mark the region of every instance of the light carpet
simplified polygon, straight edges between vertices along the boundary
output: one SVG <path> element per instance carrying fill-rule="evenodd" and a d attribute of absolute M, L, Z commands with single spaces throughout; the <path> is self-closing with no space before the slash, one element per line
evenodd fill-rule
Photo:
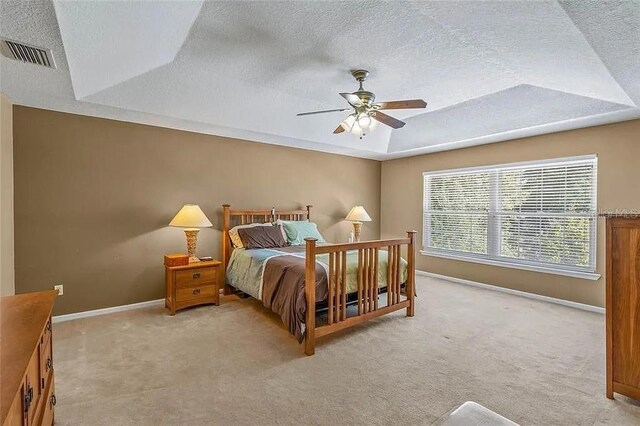
<path fill-rule="evenodd" d="M 416 317 L 407 318 L 403 310 L 319 341 L 314 356 L 308 357 L 275 317 L 253 299 L 223 298 L 223 305 L 186 310 L 171 318 L 163 308 L 154 307 L 54 324 L 54 349 L 57 399 L 56 420 L 58 425 L 272 425 L 307 424 L 348 425 L 431 424 L 446 412 L 470 399 L 522 425 L 599 424 L 640 425 L 640 403 L 618 396 L 614 402 L 605 398 L 604 315 L 425 277 L 418 277 Z"/>

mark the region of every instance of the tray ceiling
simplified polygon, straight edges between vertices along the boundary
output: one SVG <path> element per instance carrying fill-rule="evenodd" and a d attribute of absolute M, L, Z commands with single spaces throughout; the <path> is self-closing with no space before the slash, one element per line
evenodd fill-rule
<path fill-rule="evenodd" d="M 58 66 L 56 71 L 1 58 L 0 88 L 14 103 L 69 112 L 376 159 L 394 158 L 618 121 L 640 118 L 640 1 L 506 2 L 398 2 L 128 1 L 1 1 L 0 36 L 51 49 Z M 407 121 L 405 128 L 393 131 L 383 126 L 361 140 L 349 134 L 331 134 L 345 112 L 298 118 L 296 112 L 345 107 L 338 93 L 357 89 L 348 70 L 362 67 L 372 72 L 364 87 L 376 93 L 378 100 L 424 98 L 429 104 L 426 110 L 393 111 L 389 114 Z"/>

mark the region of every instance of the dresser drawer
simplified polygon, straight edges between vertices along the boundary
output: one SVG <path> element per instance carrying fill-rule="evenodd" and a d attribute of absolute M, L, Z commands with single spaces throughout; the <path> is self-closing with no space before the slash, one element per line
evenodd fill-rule
<path fill-rule="evenodd" d="M 40 347 L 41 351 L 45 349 L 44 348 L 46 344 L 46 342 L 51 340 L 52 330 L 52 322 L 50 316 L 45 326 L 45 328 L 41 336 L 40 341 Z"/>
<path fill-rule="evenodd" d="M 26 393 L 25 395 L 29 401 L 27 407 L 25 410 L 28 416 L 28 423 L 33 424 L 36 418 L 38 404 L 43 391 L 41 387 L 40 355 L 36 349 L 33 354 L 27 368 L 25 384 L 24 388 Z"/>
<path fill-rule="evenodd" d="M 53 379 L 53 375 L 52 373 L 50 384 L 48 387 L 45 399 L 43 401 L 44 406 L 42 409 L 42 415 L 40 423 L 43 426 L 52 426 L 54 421 L 54 406 L 56 405 L 55 386 L 55 382 Z"/>
<path fill-rule="evenodd" d="M 41 364 L 40 368 L 41 374 L 41 389 L 44 391 L 48 386 L 48 384 L 52 377 L 53 365 L 52 348 L 51 339 L 49 339 L 41 350 L 40 362 Z"/>
<path fill-rule="evenodd" d="M 181 302 L 188 301 L 195 299 L 207 297 L 213 297 L 217 295 L 218 291 L 218 286 L 214 284 L 208 284 L 204 285 L 184 288 L 180 288 L 176 289 L 176 298 L 177 302 Z"/>
<path fill-rule="evenodd" d="M 205 268 L 201 268 L 178 271 L 175 272 L 175 279 L 176 287 L 188 287 L 195 286 L 206 283 L 215 283 L 217 278 L 218 269 L 215 267 L 207 267 Z"/>

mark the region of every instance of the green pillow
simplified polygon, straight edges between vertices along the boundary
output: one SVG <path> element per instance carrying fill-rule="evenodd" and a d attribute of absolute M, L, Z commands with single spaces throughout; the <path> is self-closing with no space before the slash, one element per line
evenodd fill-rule
<path fill-rule="evenodd" d="M 319 232 L 315 223 L 307 221 L 278 221 L 282 225 L 287 237 L 287 239 L 290 245 L 299 245 L 306 244 L 305 238 L 316 238 L 318 243 L 324 243 L 326 242 Z"/>

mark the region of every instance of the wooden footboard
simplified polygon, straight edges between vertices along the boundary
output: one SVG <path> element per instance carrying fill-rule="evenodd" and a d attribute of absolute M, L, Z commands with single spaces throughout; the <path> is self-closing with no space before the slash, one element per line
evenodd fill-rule
<path fill-rule="evenodd" d="M 364 322 L 371 319 L 406 307 L 408 316 L 414 316 L 415 282 L 415 250 L 414 245 L 416 231 L 407 231 L 407 238 L 369 241 L 323 246 L 316 246 L 317 240 L 312 238 L 306 239 L 306 272 L 305 283 L 306 309 L 305 354 L 314 355 L 316 338 L 321 337 Z M 316 275 L 315 257 L 320 254 L 328 254 L 329 260 L 327 325 L 316 327 Z M 357 301 L 357 312 L 348 312 L 346 282 L 347 252 L 358 250 Z M 378 267 L 379 251 L 387 249 L 388 263 L 386 282 L 387 302 L 382 307 L 379 303 L 378 282 Z M 401 292 L 401 251 L 406 244 L 407 271 L 406 292 Z"/>

